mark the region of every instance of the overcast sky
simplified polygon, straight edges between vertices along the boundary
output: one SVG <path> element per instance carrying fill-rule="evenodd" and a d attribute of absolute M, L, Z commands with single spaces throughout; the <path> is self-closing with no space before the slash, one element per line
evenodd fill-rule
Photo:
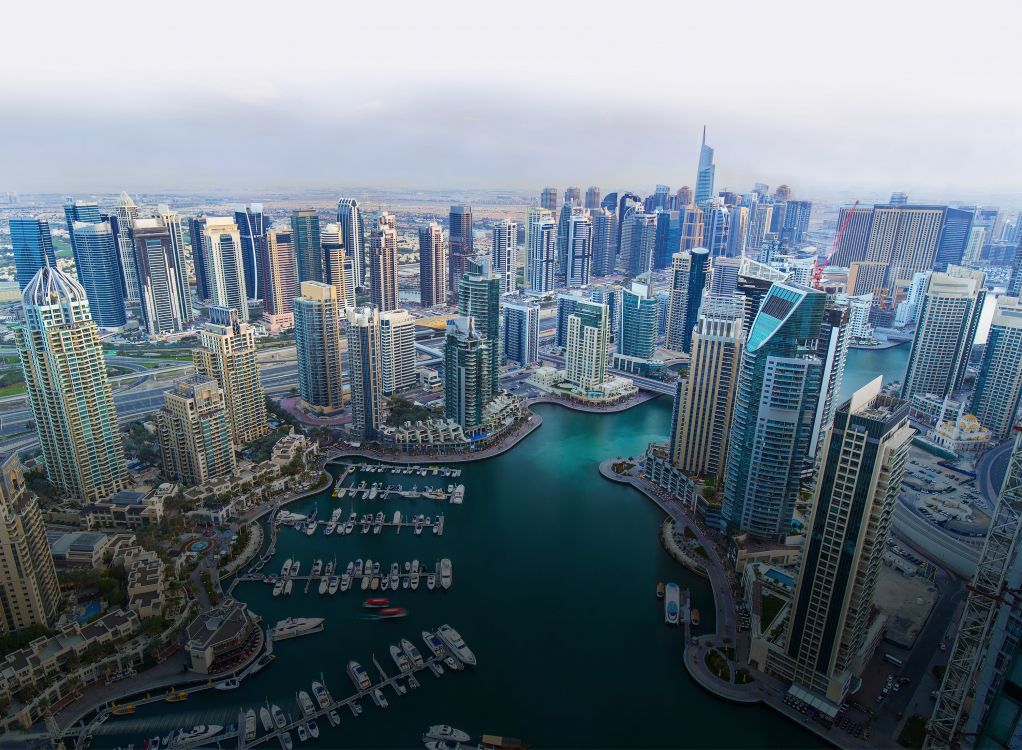
<path fill-rule="evenodd" d="M 765 1 L 691 2 L 329 2 L 47 2 L 5 3 L 0 28 L 0 190 L 82 192 L 365 186 L 537 188 L 547 184 L 649 189 L 655 182 L 692 185 L 701 129 L 705 122 L 717 156 L 718 186 L 745 190 L 755 181 L 791 184 L 798 195 L 845 188 L 869 195 L 904 189 L 919 197 L 961 197 L 1022 194 L 1022 64 L 1018 49 L 1022 2 Z"/>

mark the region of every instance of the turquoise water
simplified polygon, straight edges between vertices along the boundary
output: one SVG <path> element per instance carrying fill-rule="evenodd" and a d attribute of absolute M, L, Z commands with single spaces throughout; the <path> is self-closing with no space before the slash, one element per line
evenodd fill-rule
<path fill-rule="evenodd" d="M 903 380 L 907 365 L 910 348 L 909 342 L 888 349 L 874 350 L 850 349 L 839 399 L 839 403 L 843 403 L 858 389 L 869 382 L 878 375 L 882 375 L 885 383 Z"/>

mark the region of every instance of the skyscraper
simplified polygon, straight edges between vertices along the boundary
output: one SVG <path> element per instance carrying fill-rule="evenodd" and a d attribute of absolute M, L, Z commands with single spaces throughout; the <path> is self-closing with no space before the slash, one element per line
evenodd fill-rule
<path fill-rule="evenodd" d="M 132 198 L 125 192 L 121 192 L 114 214 L 115 220 L 111 225 L 114 232 L 118 253 L 122 287 L 127 301 L 132 304 L 136 304 L 141 300 L 140 280 L 136 263 L 136 254 L 132 242 L 132 230 L 134 222 L 138 216 L 138 209 Z"/>
<path fill-rule="evenodd" d="M 934 264 L 939 242 L 942 223 L 946 206 L 900 205 L 877 205 L 873 208 L 870 232 L 864 260 L 887 265 L 886 286 L 892 296 L 898 282 L 909 281 L 916 272 L 931 270 Z M 874 290 L 855 291 L 855 294 L 869 292 Z"/>
<path fill-rule="evenodd" d="M 874 596 L 914 431 L 908 424 L 908 404 L 902 400 L 881 395 L 881 377 L 860 389 L 838 410 L 821 458 L 822 470 L 816 486 L 801 564 L 789 619 L 785 651 L 792 681 L 836 705 L 842 703 L 873 653 L 878 639 L 868 637 L 877 617 Z"/>
<path fill-rule="evenodd" d="M 53 622 L 61 603 L 61 595 L 54 562 L 47 540 L 46 529 L 35 496 L 26 491 L 22 465 L 15 452 L 6 457 L 0 467 L 0 635 L 21 631 L 31 626 L 47 626 Z"/>
<path fill-rule="evenodd" d="M 617 224 L 616 254 L 621 264 L 627 268 L 625 261 L 626 252 L 623 237 L 631 222 L 632 214 L 643 212 L 643 202 L 636 194 L 625 192 L 620 195 L 616 208 Z"/>
<path fill-rule="evenodd" d="M 270 229 L 265 235 L 265 256 L 261 266 L 264 276 L 263 288 L 264 292 L 264 315 L 269 326 L 276 331 L 294 326 L 293 299 L 299 292 L 292 231 L 288 229 Z"/>
<path fill-rule="evenodd" d="M 656 217 L 656 234 L 654 252 L 653 267 L 656 271 L 667 268 L 671 265 L 672 255 L 680 250 L 681 236 L 680 214 L 677 210 L 657 209 L 655 213 Z"/>
<path fill-rule="evenodd" d="M 45 265 L 56 267 L 56 260 L 48 222 L 42 219 L 13 217 L 8 221 L 16 269 L 16 274 L 19 288 L 22 292 L 38 271 Z"/>
<path fill-rule="evenodd" d="M 655 249 L 656 231 L 656 215 L 635 211 L 627 216 L 621 235 L 621 253 L 620 262 L 628 274 L 635 276 L 645 273 L 651 268 Z"/>
<path fill-rule="evenodd" d="M 299 283 L 306 281 L 316 281 L 321 282 L 325 281 L 324 262 L 320 232 L 320 218 L 314 209 L 297 209 L 292 212 L 291 219 L 292 234 L 295 251 Z M 344 224 L 340 220 L 339 212 L 339 223 Z"/>
<path fill-rule="evenodd" d="M 209 310 L 209 321 L 199 332 L 201 347 L 193 350 L 193 362 L 198 373 L 215 379 L 223 391 L 228 410 L 232 441 L 235 446 L 244 446 L 268 433 L 265 397 L 256 360 L 255 334 L 252 326 L 245 322 L 234 308 L 213 306 Z"/>
<path fill-rule="evenodd" d="M 527 367 L 538 362 L 539 320 L 540 309 L 538 304 L 527 300 L 514 300 L 506 298 L 502 304 L 503 314 L 502 350 L 503 359 L 522 367 Z"/>
<path fill-rule="evenodd" d="M 686 377 L 679 380 L 673 413 L 669 453 L 671 462 L 687 473 L 720 479 L 724 476 L 725 459 L 744 342 L 743 307 L 737 298 L 709 301 L 699 317 L 692 335 L 691 357 Z"/>
<path fill-rule="evenodd" d="M 447 418 L 455 420 L 469 433 L 483 424 L 483 409 L 494 395 L 492 379 L 489 374 L 494 369 L 492 361 L 496 356 L 490 341 L 476 329 L 473 318 L 462 316 L 448 320 L 444 348 L 444 405 Z"/>
<path fill-rule="evenodd" d="M 360 282 L 356 280 L 356 273 L 355 263 L 348 253 L 343 244 L 343 229 L 338 223 L 329 223 L 321 228 L 321 244 L 323 249 L 325 282 L 333 286 L 337 292 L 338 303 L 342 309 L 355 306 L 355 291 Z"/>
<path fill-rule="evenodd" d="M 103 220 L 96 201 L 75 200 L 67 197 L 64 206 L 64 211 L 66 226 L 70 239 L 72 250 L 76 251 L 76 243 L 74 233 L 74 226 L 75 222 L 92 223 L 99 223 Z"/>
<path fill-rule="evenodd" d="M 744 206 L 734 206 L 729 209 L 729 222 L 727 246 L 726 254 L 731 257 L 744 257 L 746 250 L 746 243 L 748 234 L 750 217 L 749 207 Z M 758 257 L 759 250 L 757 246 L 755 253 Z"/>
<path fill-rule="evenodd" d="M 135 257 L 134 263 L 138 277 L 143 320 L 150 337 L 183 330 L 191 312 L 190 306 L 182 310 L 182 291 L 179 286 L 185 276 L 177 264 L 183 260 L 179 252 L 180 236 L 173 238 L 171 234 L 172 227 L 180 232 L 180 224 L 171 224 L 170 228 L 158 219 L 136 219 L 130 231 L 130 241 Z"/>
<path fill-rule="evenodd" d="M 41 447 L 48 479 L 67 496 L 86 503 L 101 500 L 123 488 L 127 473 L 118 424 L 98 329 L 90 311 L 90 302 L 82 286 L 55 267 L 44 266 L 26 287 L 22 296 L 25 323 L 15 328 L 15 340 L 22 366 L 28 397 Z M 111 285 L 117 286 L 116 266 L 112 268 Z M 81 233 L 78 241 L 87 241 L 90 235 Z M 80 247 L 82 254 L 89 248 Z"/>
<path fill-rule="evenodd" d="M 501 277 L 491 271 L 488 258 L 480 258 L 467 261 L 466 270 L 459 284 L 459 300 L 458 305 L 459 315 L 472 318 L 475 330 L 489 343 L 491 351 L 488 363 L 489 369 L 484 375 L 488 380 L 486 388 L 488 393 L 496 395 L 500 389 L 498 379 L 500 356 L 500 315 Z"/>
<path fill-rule="evenodd" d="M 367 306 L 363 308 L 349 308 L 347 312 L 348 322 L 347 335 L 352 417 L 351 430 L 363 439 L 374 439 L 383 424 L 383 410 L 380 312 L 374 308 Z"/>
<path fill-rule="evenodd" d="M 415 320 L 406 309 L 396 309 L 380 313 L 380 351 L 382 392 L 384 396 L 390 396 L 415 386 L 417 382 L 415 344 Z"/>
<path fill-rule="evenodd" d="M 807 459 L 814 459 L 821 448 L 825 436 L 832 423 L 843 383 L 843 379 L 850 341 L 849 321 L 850 313 L 848 305 L 836 305 L 829 303 L 823 315 L 823 321 L 817 344 L 817 355 L 822 365 L 821 387 L 813 420 L 813 434 L 810 440 Z"/>
<path fill-rule="evenodd" d="M 697 248 L 691 251 L 683 251 L 672 255 L 672 273 L 668 304 L 665 337 L 665 347 L 674 351 L 689 353 L 692 331 L 696 324 L 704 290 L 706 285 L 709 257 L 708 251 L 704 248 Z"/>
<path fill-rule="evenodd" d="M 584 206 L 587 210 L 594 211 L 601 207 L 601 189 L 596 186 L 591 186 L 587 188 L 585 195 Z"/>
<path fill-rule="evenodd" d="M 239 229 L 240 242 L 246 292 L 251 300 L 263 299 L 266 293 L 261 284 L 263 274 L 259 264 L 265 255 L 264 247 L 266 228 L 266 224 L 261 203 L 253 203 L 248 205 L 240 204 L 235 207 L 234 216 L 235 222 Z"/>
<path fill-rule="evenodd" d="M 78 279 L 88 298 L 93 321 L 103 328 L 116 330 L 124 327 L 127 320 L 116 240 L 108 221 L 94 223 L 78 221 L 73 224 L 73 245 Z"/>
<path fill-rule="evenodd" d="M 873 208 L 868 206 L 853 206 L 840 207 L 837 222 L 837 227 L 845 227 L 836 251 L 828 263 L 833 266 L 849 266 L 852 262 L 865 261 L 873 217 Z"/>
<path fill-rule="evenodd" d="M 465 273 L 467 260 L 475 255 L 472 211 L 470 206 L 456 205 L 450 207 L 449 220 L 449 283 L 451 287 L 452 302 L 457 303 L 459 282 Z"/>
<path fill-rule="evenodd" d="M 616 261 L 616 244 L 617 234 L 616 219 L 613 211 L 606 208 L 599 207 L 591 211 L 592 231 L 592 257 L 591 272 L 593 277 L 607 276 L 613 274 Z"/>
<path fill-rule="evenodd" d="M 940 237 L 932 269 L 944 272 L 949 265 L 956 265 L 961 264 L 969 239 L 975 216 L 971 210 L 960 208 L 945 207 L 942 218 Z"/>
<path fill-rule="evenodd" d="M 1012 263 L 1012 268 L 1006 292 L 1008 296 L 1018 297 L 1022 297 L 1022 239 L 1020 239 Z"/>
<path fill-rule="evenodd" d="M 565 189 L 564 198 L 565 204 L 572 205 L 581 205 L 581 189 L 578 187 L 572 186 Z"/>
<path fill-rule="evenodd" d="M 803 457 L 809 449 L 813 419 L 821 387 L 823 368 L 815 349 L 822 326 L 826 295 L 818 290 L 778 283 L 773 285 L 764 300 L 746 340 L 729 443 L 722 516 L 728 531 L 747 532 L 758 538 L 775 540 L 787 534 L 798 494 Z"/>
<path fill-rule="evenodd" d="M 555 346 L 562 348 L 566 347 L 567 343 L 568 320 L 569 316 L 573 314 L 579 301 L 588 298 L 581 292 L 574 292 L 558 294 L 556 300 L 556 313 Z"/>
<path fill-rule="evenodd" d="M 697 247 L 703 247 L 704 230 L 703 209 L 693 205 L 688 205 L 679 209 L 680 238 L 679 245 L 680 250 L 691 250 Z"/>
<path fill-rule="evenodd" d="M 947 397 L 960 387 L 964 379 L 985 297 L 985 273 L 950 265 L 946 273 L 935 272 L 930 274 L 921 304 L 901 394 L 908 401 L 915 395 L 932 394 L 939 398 Z"/>
<path fill-rule="evenodd" d="M 712 198 L 703 204 L 704 234 L 705 246 L 709 251 L 712 258 L 728 255 L 728 244 L 730 229 L 730 213 L 728 208 L 720 199 Z"/>
<path fill-rule="evenodd" d="M 743 295 L 745 299 L 743 329 L 747 336 L 750 331 L 764 299 L 774 283 L 786 281 L 786 274 L 772 267 L 746 257 L 741 259 L 735 291 Z"/>
<path fill-rule="evenodd" d="M 647 360 L 653 359 L 656 349 L 658 326 L 659 302 L 652 294 L 652 287 L 647 283 L 633 282 L 630 289 L 624 291 L 622 297 L 621 327 L 617 342 L 617 352 L 624 356 Z"/>
<path fill-rule="evenodd" d="M 209 282 L 207 275 L 207 267 L 203 250 L 203 243 L 202 236 L 205 230 L 206 217 L 190 217 L 188 221 L 190 244 L 192 267 L 196 283 L 196 296 L 200 302 L 210 299 L 212 285 Z"/>
<path fill-rule="evenodd" d="M 781 230 L 781 240 L 788 245 L 797 248 L 803 244 L 808 227 L 812 206 L 810 201 L 788 200 L 786 204 L 783 224 Z"/>
<path fill-rule="evenodd" d="M 534 293 L 541 294 L 552 292 L 555 287 L 555 278 L 557 258 L 557 225 L 550 210 L 542 208 L 530 208 L 527 215 L 526 252 L 526 288 Z"/>
<path fill-rule="evenodd" d="M 998 297 L 972 400 L 972 413 L 999 439 L 1006 438 L 1015 422 L 1022 396 L 1022 305 L 1018 297 Z"/>
<path fill-rule="evenodd" d="M 214 306 L 235 309 L 241 322 L 248 322 L 248 297 L 245 284 L 240 234 L 235 222 L 230 217 L 206 217 L 201 235 L 202 253 L 206 266 L 206 281 L 209 286 L 210 300 Z"/>
<path fill-rule="evenodd" d="M 679 211 L 693 203 L 693 192 L 691 187 L 686 185 L 679 188 L 675 195 L 675 208 Z"/>
<path fill-rule="evenodd" d="M 361 288 L 365 279 L 365 237 L 361 209 L 357 200 L 343 198 L 338 200 L 337 213 L 337 222 L 341 228 L 341 239 L 345 251 L 354 264 L 354 270 L 356 286 Z"/>
<path fill-rule="evenodd" d="M 164 406 L 157 415 L 157 425 L 164 471 L 167 476 L 189 487 L 203 484 L 215 478 L 234 476 L 236 469 L 236 460 L 231 440 L 228 414 L 223 392 L 216 380 L 206 375 L 196 374 L 177 382 L 173 388 L 164 394 Z"/>
<path fill-rule="evenodd" d="M 607 380 L 607 375 L 609 344 L 609 311 L 606 305 L 583 300 L 579 300 L 567 321 L 567 339 L 565 353 L 565 363 L 566 379 L 580 390 L 587 391 L 595 389 Z"/>
<path fill-rule="evenodd" d="M 746 233 L 744 245 L 744 255 L 757 259 L 759 256 L 766 238 L 772 218 L 773 207 L 770 203 L 756 202 L 749 207 L 748 229 Z"/>
<path fill-rule="evenodd" d="M 592 224 L 589 212 L 577 205 L 566 203 L 562 209 L 560 225 L 558 231 L 558 271 L 559 283 L 564 286 L 577 288 L 588 286 L 592 262 Z"/>
<path fill-rule="evenodd" d="M 426 308 L 444 304 L 448 294 L 446 244 L 442 229 L 436 221 L 418 229 L 419 244 L 420 304 Z"/>
<path fill-rule="evenodd" d="M 547 187 L 542 190 L 540 197 L 540 208 L 555 212 L 558 210 L 559 202 L 559 192 L 557 188 L 553 187 Z"/>
<path fill-rule="evenodd" d="M 706 144 L 706 127 L 704 126 L 698 164 L 695 186 L 694 203 L 701 208 L 715 195 L 714 188 L 714 182 L 715 170 L 713 149 Z"/>
<path fill-rule="evenodd" d="M 312 413 L 329 416 L 343 411 L 343 401 L 340 315 L 343 308 L 339 303 L 336 288 L 328 283 L 306 281 L 301 283 L 301 295 L 293 300 L 298 371 L 298 386 L 301 399 L 301 408 Z"/>
<path fill-rule="evenodd" d="M 384 211 L 377 218 L 369 237 L 369 265 L 371 302 L 380 312 L 397 309 L 397 233 L 395 216 Z"/>
<path fill-rule="evenodd" d="M 180 216 L 169 208 L 168 204 L 158 204 L 156 214 L 156 218 L 167 231 L 170 242 L 170 266 L 174 275 L 173 287 L 177 297 L 176 305 L 181 314 L 182 326 L 192 321 L 194 317 L 187 265 L 183 226 Z"/>
<path fill-rule="evenodd" d="M 511 294 L 516 291 L 518 223 L 512 220 L 502 219 L 495 226 L 492 232 L 491 263 L 494 271 L 502 275 L 502 293 Z"/>

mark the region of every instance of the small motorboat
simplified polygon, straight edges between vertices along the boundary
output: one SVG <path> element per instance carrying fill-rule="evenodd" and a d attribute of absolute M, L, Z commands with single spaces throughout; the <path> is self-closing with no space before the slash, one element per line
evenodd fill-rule
<path fill-rule="evenodd" d="M 389 606 L 389 599 L 384 597 L 373 597 L 365 599 L 363 607 L 368 608 L 383 608 Z"/>
<path fill-rule="evenodd" d="M 240 680 L 233 677 L 215 684 L 214 688 L 218 690 L 224 691 L 237 689 L 241 685 Z"/>

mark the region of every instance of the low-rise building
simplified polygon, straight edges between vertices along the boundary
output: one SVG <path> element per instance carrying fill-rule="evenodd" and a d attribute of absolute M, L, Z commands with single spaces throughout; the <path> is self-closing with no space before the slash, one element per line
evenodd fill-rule
<path fill-rule="evenodd" d="M 95 568 L 102 564 L 104 555 L 110 544 L 110 538 L 102 533 L 82 531 L 47 531 L 47 540 L 56 565 L 60 568 L 82 567 Z"/>
<path fill-rule="evenodd" d="M 154 489 L 144 487 L 139 489 L 125 490 L 118 491 L 104 500 L 87 505 L 82 514 L 82 521 L 87 529 L 137 528 L 144 525 L 156 525 L 163 519 L 165 494 L 158 488 Z"/>
<path fill-rule="evenodd" d="M 187 652 L 191 671 L 203 674 L 216 674 L 228 671 L 238 664 L 257 647 L 259 633 L 255 620 L 244 603 L 229 599 L 216 607 L 200 613 L 187 627 Z"/>
<path fill-rule="evenodd" d="M 272 450 L 271 461 L 282 467 L 287 465 L 300 456 L 306 465 L 318 455 L 318 445 L 302 434 L 294 433 L 293 427 L 289 434 L 277 441 Z"/>
<path fill-rule="evenodd" d="M 602 381 L 582 388 L 569 378 L 566 370 L 559 370 L 549 367 L 539 367 L 529 378 L 527 382 L 539 389 L 551 394 L 579 403 L 592 406 L 607 406 L 626 401 L 638 394 L 638 389 L 630 379 L 609 375 Z"/>

